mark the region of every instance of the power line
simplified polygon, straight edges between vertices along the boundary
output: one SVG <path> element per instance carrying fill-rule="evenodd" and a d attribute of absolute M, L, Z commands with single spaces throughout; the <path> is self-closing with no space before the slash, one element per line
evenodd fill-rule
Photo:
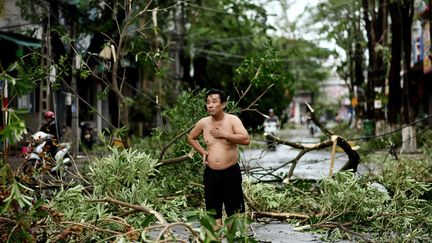
<path fill-rule="evenodd" d="M 194 48 L 199 52 L 206 53 L 206 54 L 218 56 L 233 58 L 237 59 L 241 59 L 243 60 L 247 58 L 247 56 L 234 54 L 229 53 L 220 51 L 214 51 L 198 48 Z M 286 63 L 292 62 L 304 60 L 305 59 L 297 58 L 274 58 L 270 59 L 267 59 L 264 61 L 269 62 L 288 62 Z"/>
<path fill-rule="evenodd" d="M 241 36 L 224 38 L 214 39 L 203 39 L 193 43 L 195 44 L 193 45 L 199 46 L 211 44 L 216 43 L 230 43 L 240 41 L 242 42 L 249 41 L 252 39 L 256 38 L 256 36 L 254 35 L 247 35 L 245 36 Z M 195 37 L 192 35 L 188 36 L 190 37 L 186 36 L 185 35 L 185 39 L 192 39 Z"/>
<path fill-rule="evenodd" d="M 236 13 L 230 12 L 229 12 L 226 10 L 213 8 L 201 6 L 194 4 L 185 2 L 187 5 L 195 8 L 209 11 L 217 13 L 220 13 L 228 15 L 239 16 L 246 16 L 243 14 Z"/>
<path fill-rule="evenodd" d="M 383 137 L 392 134 L 401 130 L 407 127 L 411 126 L 429 119 L 432 117 L 432 115 L 429 115 L 421 119 L 410 123 L 400 127 L 400 128 L 394 130 L 389 132 L 377 135 L 360 137 L 356 138 L 348 139 L 346 140 L 352 141 L 363 140 L 367 140 L 369 139 Z"/>

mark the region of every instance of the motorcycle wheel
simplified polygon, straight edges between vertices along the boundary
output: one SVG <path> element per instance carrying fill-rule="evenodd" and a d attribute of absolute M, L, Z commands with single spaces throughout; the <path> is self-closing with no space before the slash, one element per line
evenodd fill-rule
<path fill-rule="evenodd" d="M 19 173 L 20 174 L 25 174 L 31 176 L 41 162 L 40 160 L 36 159 L 28 159 L 30 160 L 26 160 L 20 167 L 18 171 Z"/>

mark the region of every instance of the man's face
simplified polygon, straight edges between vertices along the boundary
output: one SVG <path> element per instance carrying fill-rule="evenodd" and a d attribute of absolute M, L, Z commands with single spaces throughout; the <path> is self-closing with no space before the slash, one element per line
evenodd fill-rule
<path fill-rule="evenodd" d="M 221 104 L 221 100 L 219 94 L 210 94 L 207 98 L 206 104 L 207 112 L 212 116 L 217 114 L 221 112 L 223 112 L 223 110 L 225 107 L 225 102 Z"/>

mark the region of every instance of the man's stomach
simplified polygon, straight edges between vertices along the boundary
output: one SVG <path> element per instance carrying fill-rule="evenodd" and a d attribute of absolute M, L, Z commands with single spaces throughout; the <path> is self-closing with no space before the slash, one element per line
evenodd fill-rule
<path fill-rule="evenodd" d="M 225 146 L 214 146 L 216 147 L 208 148 L 207 164 L 208 163 L 209 168 L 216 170 L 222 170 L 227 168 L 235 164 L 238 160 L 237 147 L 235 146 L 229 146 L 229 149 Z"/>

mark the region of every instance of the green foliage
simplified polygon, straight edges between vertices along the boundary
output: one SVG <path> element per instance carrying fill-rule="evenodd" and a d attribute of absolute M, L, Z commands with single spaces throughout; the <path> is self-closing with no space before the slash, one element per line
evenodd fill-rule
<path fill-rule="evenodd" d="M 103 217 L 110 213 L 118 212 L 119 208 L 111 205 L 89 203 L 84 201 L 93 198 L 100 199 L 107 196 L 122 201 L 128 202 L 134 204 L 148 206 L 158 204 L 157 196 L 158 188 L 151 179 L 157 172 L 155 168 L 157 162 L 147 154 L 130 149 L 122 150 L 118 150 L 114 148 L 110 148 L 111 153 L 96 161 L 91 164 L 89 176 L 93 189 L 92 194 L 87 196 L 87 199 L 83 195 L 84 188 L 80 185 L 58 192 L 53 200 L 53 206 L 63 212 L 68 219 L 79 220 L 83 219 L 90 220 Z M 132 217 L 131 221 L 140 225 L 139 220 Z M 141 220 L 144 219 L 138 215 L 137 217 Z M 76 205 L 82 205 L 82 207 L 76 207 Z"/>
<path fill-rule="evenodd" d="M 368 160 L 373 160 L 374 164 L 383 163 L 381 170 L 365 177 L 356 175 L 350 172 L 338 172 L 331 178 L 326 178 L 317 183 L 301 181 L 295 181 L 282 187 L 263 183 L 253 184 L 245 179 L 245 192 L 258 209 L 265 211 L 282 212 L 301 212 L 311 216 L 308 221 L 312 228 L 327 224 L 346 224 L 353 230 L 359 233 L 368 232 L 374 241 L 385 242 L 397 242 L 409 239 L 409 241 L 422 241 L 427 240 L 431 233 L 432 215 L 432 208 L 430 204 L 431 187 L 430 183 L 432 162 L 428 156 L 409 158 L 401 158 L 397 160 L 384 160 L 385 154 L 378 156 L 370 156 Z M 329 230 L 325 240 L 338 240 L 346 237 L 346 231 L 338 228 L 334 230 Z M 377 182 L 384 186 L 388 193 L 382 190 L 373 182 Z"/>
<path fill-rule="evenodd" d="M 326 79 L 329 74 L 330 68 L 323 67 L 323 64 L 329 57 L 333 53 L 329 50 L 318 46 L 312 42 L 300 39 L 294 40 L 283 38 L 279 38 L 274 41 L 274 48 L 278 50 L 279 60 L 283 67 L 285 72 L 288 72 L 293 80 L 292 82 L 294 87 L 290 89 L 291 95 L 296 90 L 307 90 L 317 95 L 319 87 L 320 82 Z"/>
<path fill-rule="evenodd" d="M 50 207 L 63 213 L 64 220 L 86 223 L 98 222 L 97 227 L 114 230 L 123 230 L 121 226 L 109 221 L 110 215 L 117 215 L 124 211 L 117 206 L 110 204 L 91 201 L 107 196 L 133 204 L 150 207 L 161 213 L 166 218 L 173 220 L 179 220 L 184 211 L 189 209 L 185 196 L 179 196 L 172 199 L 164 199 L 162 194 L 164 185 L 154 176 L 158 173 L 155 169 L 156 161 L 146 154 L 132 149 L 119 151 L 111 148 L 111 153 L 91 165 L 89 177 L 93 186 L 92 193 L 86 192 L 83 186 L 79 185 L 58 191 L 50 203 Z M 189 223 L 199 218 L 202 224 L 201 237 L 206 242 L 219 238 L 223 233 L 230 241 L 253 242 L 248 236 L 248 229 L 249 219 L 244 215 L 235 215 L 227 219 L 224 226 L 218 230 L 214 219 L 205 213 L 186 213 Z M 138 229 L 150 226 L 155 219 L 151 216 L 138 213 L 124 217 L 124 221 Z M 92 239 L 97 239 L 101 240 L 108 235 L 99 231 L 85 230 L 81 235 L 79 239 L 84 241 Z"/>
<path fill-rule="evenodd" d="M 37 78 L 41 77 L 42 74 L 35 64 L 39 60 L 35 55 L 31 55 L 30 61 L 23 59 L 21 59 L 11 64 L 6 71 L 0 74 L 1 79 L 6 81 L 9 83 L 9 87 L 10 97 L 15 97 L 27 94 L 34 89 Z"/>
<path fill-rule="evenodd" d="M 288 84 L 288 78 L 289 73 L 281 72 L 281 67 L 280 63 L 277 58 L 276 54 L 274 50 L 270 48 L 266 48 L 262 53 L 255 53 L 250 57 L 246 58 L 242 64 L 236 69 L 236 75 L 235 84 L 239 86 L 240 81 L 247 81 L 257 87 L 265 88 L 272 84 L 280 85 L 281 84 Z"/>
<path fill-rule="evenodd" d="M 320 81 L 324 80 L 328 75 L 328 70 L 322 67 L 322 63 L 331 54 L 328 50 L 318 47 L 312 43 L 304 40 L 288 40 L 285 38 L 279 38 L 272 42 L 268 42 L 264 45 L 255 47 L 255 51 L 249 54 L 242 63 L 236 70 L 234 81 L 235 87 L 228 89 L 242 90 L 243 93 L 246 86 L 250 85 L 254 86 L 242 100 L 240 106 L 247 106 L 257 98 L 271 84 L 275 85 L 259 100 L 259 106 L 253 107 L 267 114 L 268 108 L 273 108 L 278 116 L 285 110 L 295 94 L 296 90 L 306 90 L 317 94 Z M 255 113 L 244 113 L 240 115 L 246 126 L 256 127 L 262 124 L 264 118 L 260 119 L 256 119 Z"/>
<path fill-rule="evenodd" d="M 345 52 L 349 52 L 351 49 L 350 44 L 358 42 L 364 42 L 364 35 L 361 33 L 360 24 L 362 14 L 361 10 L 361 1 L 355 0 L 357 1 L 348 2 L 344 0 L 328 0 L 320 2 L 317 6 L 312 9 L 307 9 L 312 13 L 308 21 L 308 26 L 316 28 L 328 40 L 335 41 L 337 45 L 341 47 Z M 316 23 L 320 23 L 320 25 L 315 25 Z M 350 58 L 347 54 L 348 59 Z"/>
<path fill-rule="evenodd" d="M 198 92 L 185 92 L 179 95 L 175 106 L 164 110 L 163 115 L 165 123 L 165 127 L 154 129 L 152 137 L 133 146 L 144 151 L 158 159 L 163 148 L 176 138 L 181 132 L 186 132 L 200 119 L 206 115 L 205 104 L 205 97 L 206 89 Z M 185 161 L 181 163 L 164 165 L 159 168 L 160 172 L 157 176 L 157 180 L 162 184 L 165 191 L 169 194 L 182 192 L 183 193 L 196 192 L 200 190 L 195 187 L 191 186 L 190 182 L 201 183 L 201 177 L 203 168 L 201 158 L 197 153 L 191 161 Z M 186 155 L 190 152 L 191 148 L 186 141 L 186 137 L 183 135 L 172 144 L 166 151 L 162 159 L 169 158 L 173 158 Z"/>
<path fill-rule="evenodd" d="M 9 218 L 15 221 L 16 225 L 5 223 L 0 231 L 1 235 L 4 235 L 4 233 L 9 233 L 7 240 L 5 239 L 8 242 L 27 242 L 42 241 L 46 240 L 40 233 L 43 231 L 41 226 L 41 222 L 46 219 L 48 215 L 48 211 L 44 206 L 45 201 L 43 199 L 39 199 L 34 201 L 33 203 L 25 208 L 22 207 L 12 212 L 8 212 L 5 216 L 10 216 Z"/>
<path fill-rule="evenodd" d="M 176 101 L 174 106 L 166 109 L 162 112 L 164 123 L 164 127 L 158 127 L 153 130 L 151 138 L 135 145 L 136 148 L 144 150 L 155 157 L 158 157 L 163 147 L 175 138 L 179 134 L 186 131 L 200 119 L 206 115 L 205 104 L 205 95 L 206 91 L 204 90 L 197 92 L 184 92 L 180 94 Z M 185 137 L 180 138 L 182 139 L 177 140 L 175 144 L 169 149 L 164 157 L 169 158 L 185 155 L 190 151 L 190 146 L 187 145 Z"/>
<path fill-rule="evenodd" d="M 3 213 L 7 210 L 12 202 L 16 202 L 22 208 L 26 207 L 31 206 L 31 202 L 32 198 L 31 197 L 27 195 L 22 193 L 22 191 L 28 191 L 32 193 L 33 189 L 27 187 L 21 183 L 15 180 L 14 179 L 7 190 L 8 192 L 9 190 L 9 196 L 2 201 L 6 204 L 4 204 L 0 212 Z"/>
<path fill-rule="evenodd" d="M 260 208 L 260 210 L 266 211 L 275 210 L 280 211 L 284 210 L 283 205 L 289 207 L 292 205 L 288 203 L 290 196 L 288 191 L 281 190 L 276 188 L 276 186 L 268 183 L 253 184 L 249 181 L 245 180 L 244 189 L 249 198 Z"/>
<path fill-rule="evenodd" d="M 392 196 L 392 200 L 387 204 L 380 220 L 375 221 L 373 226 L 379 229 L 379 239 L 386 241 L 398 241 L 408 239 L 411 241 L 423 241 L 432 233 L 431 229 L 432 221 L 432 213 L 430 205 L 430 197 L 429 202 L 423 199 L 424 195 L 431 192 L 432 188 L 428 181 L 431 175 L 430 169 L 432 165 L 431 157 L 415 158 L 402 157 L 398 160 L 386 160 L 382 169 L 382 173 L 377 179 L 387 188 Z M 398 232 L 395 234 L 389 234 L 389 232 Z M 392 215 L 392 217 L 384 217 L 387 215 Z"/>
<path fill-rule="evenodd" d="M 8 83 L 9 98 L 9 102 L 10 102 L 17 97 L 26 94 L 31 91 L 34 87 L 33 83 L 34 81 L 33 79 L 26 75 L 26 70 L 31 73 L 32 71 L 31 65 L 27 65 L 24 59 L 20 59 L 19 61 L 15 62 L 8 67 L 8 69 L 0 73 L 0 79 L 1 79 Z M 1 138 L 3 142 L 7 140 L 10 144 L 14 144 L 20 141 L 27 132 L 26 126 L 24 122 L 24 116 L 29 112 L 24 109 L 15 110 L 7 106 L 7 120 L 3 122 L 5 126 L 1 128 L 0 132 Z M 11 74 L 18 74 L 19 79 L 15 77 Z M 1 107 L 6 107 L 6 104 L 3 104 L 3 98 Z"/>
<path fill-rule="evenodd" d="M 212 212 L 207 212 L 197 211 L 195 212 L 189 212 L 187 215 L 188 221 L 192 222 L 198 219 L 200 223 L 201 227 L 200 232 L 200 237 L 203 241 L 207 243 L 214 242 L 219 242 L 225 237 L 228 242 L 257 242 L 249 236 L 249 225 L 252 221 L 244 214 L 235 214 L 225 219 L 225 220 L 222 226 L 217 224 Z"/>
<path fill-rule="evenodd" d="M 366 37 L 362 21 L 363 14 L 362 1 L 358 0 L 351 1 L 339 0 L 328 0 L 324 1 L 320 1 L 317 5 L 306 10 L 310 13 L 306 26 L 309 27 L 308 31 L 317 31 L 323 39 L 335 43 L 339 48 L 332 51 L 335 58 L 341 60 L 337 66 L 337 72 L 339 76 L 347 81 L 351 93 L 353 85 L 361 86 L 364 79 L 362 72 L 365 66 L 365 59 L 364 55 L 367 44 Z"/>
<path fill-rule="evenodd" d="M 265 184 L 250 185 L 245 186 L 248 196 L 264 210 L 289 211 L 299 211 L 309 214 L 314 214 L 319 212 L 329 218 L 313 219 L 318 221 L 331 219 L 337 221 L 346 222 L 351 220 L 358 221 L 362 218 L 369 216 L 382 205 L 385 199 L 383 194 L 373 189 L 368 188 L 368 183 L 364 178 L 358 177 L 349 172 L 341 172 L 336 174 L 334 178 L 330 178 L 322 180 L 318 187 L 320 192 L 313 188 L 317 186 L 312 183 L 302 190 L 297 188 L 294 184 L 289 184 L 284 188 L 275 189 L 276 187 Z"/>
<path fill-rule="evenodd" d="M 0 161 L 0 200 L 2 203 L 0 206 L 0 211 L 2 226 L 0 229 L 0 240 L 7 242 L 32 242 L 39 236 L 40 222 L 47 217 L 48 213 L 46 208 L 42 207 L 46 200 L 36 198 L 36 192 L 19 181 L 10 175 L 13 173 L 9 166 L 4 161 Z"/>
<path fill-rule="evenodd" d="M 110 153 L 92 163 L 90 167 L 90 172 L 88 176 L 93 189 L 91 193 L 86 192 L 84 187 L 80 185 L 62 190 L 57 192 L 51 202 L 51 206 L 64 214 L 65 219 L 77 222 L 81 221 L 86 222 L 101 221 L 100 226 L 106 228 L 114 230 L 118 230 L 119 224 L 107 222 L 106 221 L 112 214 L 116 215 L 124 212 L 122 208 L 112 204 L 90 202 L 93 200 L 109 197 L 132 204 L 146 206 L 161 212 L 164 217 L 171 220 L 178 220 L 181 216 L 181 212 L 188 207 L 185 197 L 179 197 L 172 199 L 164 200 L 161 192 L 164 190 L 159 181 L 155 180 L 158 173 L 156 169 L 157 161 L 147 154 L 133 149 L 118 150 L 114 148 L 110 148 Z M 132 225 L 139 228 L 146 227 L 153 223 L 155 219 L 152 215 L 146 215 L 142 213 L 136 213 L 125 217 L 125 220 Z M 106 234 L 95 234 L 92 230 L 83 235 L 83 239 L 88 239 L 95 237 L 102 240 Z"/>
<path fill-rule="evenodd" d="M 370 187 L 366 178 L 359 177 L 350 172 L 340 172 L 330 179 L 324 179 L 320 184 L 321 195 L 319 198 L 320 211 L 326 214 L 328 213 L 331 215 L 327 220 L 332 221 L 332 218 L 339 222 L 348 222 L 352 221 L 357 222 L 361 222 L 367 218 L 381 211 L 381 207 L 386 201 L 388 197 L 385 193 L 379 191 L 373 187 Z"/>
<path fill-rule="evenodd" d="M 252 243 L 257 242 L 250 236 L 249 227 L 251 221 L 246 215 L 242 214 L 234 214 L 226 219 L 224 222 L 224 226 L 222 229 L 226 238 L 228 242 L 250 242 Z"/>
<path fill-rule="evenodd" d="M 431 129 L 427 126 L 423 127 L 421 126 L 416 128 L 417 130 L 417 137 L 416 135 L 417 143 L 418 147 L 423 149 L 427 151 L 430 147 L 430 144 L 432 144 L 432 129 Z"/>
<path fill-rule="evenodd" d="M 67 188 L 63 188 L 54 194 L 54 197 L 50 201 L 50 206 L 63 213 L 65 218 L 69 220 L 74 219 L 81 219 L 86 220 L 90 219 L 94 217 L 94 210 L 89 210 L 88 204 L 85 201 L 86 197 L 83 196 L 84 190 L 84 186 L 80 185 L 75 185 L 77 186 Z M 77 207 L 76 205 L 81 205 L 81 207 Z"/>
<path fill-rule="evenodd" d="M 0 130 L 1 140 L 3 142 L 7 140 L 12 144 L 14 144 L 20 141 L 27 132 L 26 126 L 23 117 L 23 115 L 28 113 L 28 111 L 26 110 L 16 110 L 8 109 L 8 119 L 6 122 L 6 126 Z"/>
<path fill-rule="evenodd" d="M 138 187 L 137 190 L 147 190 L 150 185 L 146 185 L 150 176 L 154 176 L 156 172 L 155 168 L 156 161 L 148 155 L 131 149 L 123 150 L 118 150 L 114 148 L 110 148 L 111 154 L 110 154 L 95 162 L 90 168 L 91 171 L 90 176 L 92 179 L 95 193 L 101 195 L 113 196 L 122 188 L 129 188 Z M 129 199 L 135 202 L 133 199 L 137 197 L 136 193 L 140 193 L 136 190 Z M 142 185 L 134 183 L 144 183 Z"/>

